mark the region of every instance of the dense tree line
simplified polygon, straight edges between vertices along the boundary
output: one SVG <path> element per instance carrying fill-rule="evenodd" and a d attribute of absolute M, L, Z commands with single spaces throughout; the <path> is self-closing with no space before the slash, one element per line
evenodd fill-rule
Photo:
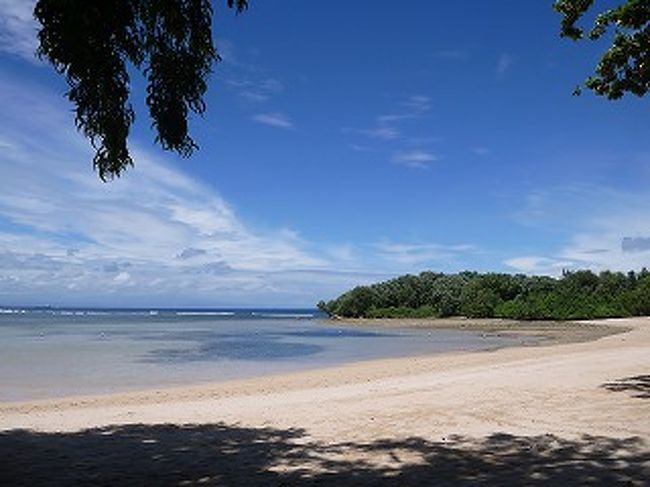
<path fill-rule="evenodd" d="M 463 272 L 455 274 L 424 272 L 418 275 L 406 275 L 372 285 L 357 287 L 328 302 L 321 301 L 317 306 L 331 316 L 376 318 L 383 317 L 437 317 L 464 316 L 478 318 L 507 318 L 529 320 L 561 320 L 650 315 L 650 272 L 644 268 L 639 272 L 624 273 L 607 271 L 596 274 L 589 270 L 565 271 L 560 278 L 541 276 L 529 276 L 521 274 Z"/>

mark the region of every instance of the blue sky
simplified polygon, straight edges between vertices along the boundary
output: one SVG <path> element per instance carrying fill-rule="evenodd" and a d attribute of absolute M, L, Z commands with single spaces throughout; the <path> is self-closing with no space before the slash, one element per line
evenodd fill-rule
<path fill-rule="evenodd" d="M 252 1 L 249 11 L 236 17 L 217 2 L 215 40 L 223 58 L 211 79 L 206 116 L 191 119 L 192 134 L 202 148 L 188 161 L 156 148 L 143 105 L 142 81 L 134 78 L 133 100 L 138 117 L 130 142 L 137 164 L 121 179 L 103 185 L 92 171 L 90 145 L 75 132 L 63 81 L 49 67 L 34 59 L 35 31 L 29 0 L 0 0 L 0 273 L 0 305 L 181 306 L 309 306 L 353 286 L 409 272 L 476 270 L 558 275 L 564 268 L 636 270 L 650 263 L 650 148 L 647 125 L 647 100 L 629 97 L 614 103 L 589 94 L 572 98 L 573 87 L 592 71 L 603 45 L 575 44 L 558 37 L 559 18 L 548 1 L 409 2 L 407 7 L 393 1 L 344 2 Z"/>

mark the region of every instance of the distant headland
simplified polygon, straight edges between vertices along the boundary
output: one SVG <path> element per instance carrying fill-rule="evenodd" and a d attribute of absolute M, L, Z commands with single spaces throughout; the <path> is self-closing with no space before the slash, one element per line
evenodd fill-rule
<path fill-rule="evenodd" d="M 414 318 L 464 316 L 474 318 L 505 318 L 523 320 L 560 320 L 606 318 L 650 315 L 650 271 L 644 268 L 639 272 L 631 271 L 627 273 L 606 271 L 597 274 L 589 270 L 564 271 L 561 277 L 531 276 L 521 274 L 464 272 L 448 274 L 427 271 L 416 275 L 405 275 L 368 286 L 358 286 L 330 301 L 318 302 L 318 308 L 332 316 L 351 318 Z"/>

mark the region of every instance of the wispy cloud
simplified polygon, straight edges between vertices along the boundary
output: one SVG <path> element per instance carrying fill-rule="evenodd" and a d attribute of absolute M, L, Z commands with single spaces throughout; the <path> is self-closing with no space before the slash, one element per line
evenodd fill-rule
<path fill-rule="evenodd" d="M 498 78 L 504 77 L 506 73 L 510 70 L 513 65 L 515 61 L 514 57 L 508 53 L 502 53 L 499 57 L 497 61 L 495 70 Z"/>
<path fill-rule="evenodd" d="M 284 85 L 279 81 L 273 78 L 261 78 L 250 77 L 242 79 L 230 78 L 223 79 L 227 85 L 236 89 L 239 97 L 249 102 L 257 104 L 267 102 L 284 90 Z"/>
<path fill-rule="evenodd" d="M 294 125 L 290 119 L 284 114 L 279 112 L 273 112 L 271 113 L 262 113 L 254 115 L 252 118 L 255 121 L 262 124 L 277 128 L 288 129 L 293 129 Z"/>
<path fill-rule="evenodd" d="M 404 152 L 399 152 L 393 155 L 393 161 L 411 168 L 427 168 L 433 162 L 437 161 L 439 159 L 433 153 L 422 150 L 411 150 Z"/>
<path fill-rule="evenodd" d="M 252 56 L 251 51 L 257 53 L 255 49 L 241 52 L 234 43 L 226 39 L 218 39 L 216 44 L 223 61 L 218 68 L 216 74 L 217 79 L 224 83 L 227 88 L 233 91 L 241 99 L 251 105 L 257 105 L 268 102 L 280 94 L 286 89 L 284 83 L 272 75 L 263 67 L 257 63 L 257 56 Z"/>
<path fill-rule="evenodd" d="M 35 54 L 37 43 L 37 33 L 38 25 L 33 16 L 35 0 L 0 0 L 0 51 L 16 55 L 33 62 L 38 62 Z"/>
<path fill-rule="evenodd" d="M 358 152 L 372 152 L 373 148 L 367 145 L 354 144 L 350 144 L 350 147 L 354 150 Z"/>
<path fill-rule="evenodd" d="M 294 124 L 290 117 L 281 111 L 267 111 L 270 104 L 278 105 L 279 99 L 285 90 L 285 83 L 275 76 L 259 63 L 260 50 L 254 48 L 250 49 L 238 49 L 234 43 L 226 39 L 218 39 L 216 44 L 223 61 L 216 71 L 216 78 L 238 99 L 244 103 L 239 103 L 240 107 L 250 120 L 275 128 L 288 129 L 295 129 Z"/>
<path fill-rule="evenodd" d="M 431 109 L 431 98 L 427 96 L 423 95 L 412 95 L 402 104 L 408 109 L 406 115 L 416 116 L 428 111 Z"/>
<path fill-rule="evenodd" d="M 485 156 L 490 154 L 490 150 L 486 147 L 481 146 L 471 147 L 470 149 L 473 154 L 477 156 Z"/>
<path fill-rule="evenodd" d="M 391 140 L 399 139 L 401 135 L 400 131 L 396 128 L 391 126 L 386 126 L 381 123 L 377 126 L 372 128 L 364 129 L 359 129 L 357 132 L 370 138 L 386 140 L 386 141 Z"/>
<path fill-rule="evenodd" d="M 399 104 L 396 111 L 389 113 L 380 115 L 376 117 L 376 128 L 385 128 L 390 129 L 397 133 L 396 125 L 402 122 L 419 117 L 431 109 L 431 101 L 430 97 L 423 95 L 411 95 L 404 101 Z"/>
<path fill-rule="evenodd" d="M 382 258 L 390 262 L 411 266 L 418 266 L 432 263 L 440 265 L 440 261 L 451 260 L 466 254 L 476 252 L 476 246 L 469 244 L 445 245 L 437 243 L 419 243 L 397 242 L 381 242 L 374 245 Z"/>
<path fill-rule="evenodd" d="M 4 170 L 0 179 L 0 303 L 23 304 L 170 305 L 312 305 L 319 299 L 332 297 L 353 286 L 385 279 L 410 270 L 413 263 L 455 251 L 451 248 L 430 246 L 412 248 L 308 241 L 299 233 L 289 228 L 261 229 L 251 227 L 215 189 L 200 182 L 133 143 L 135 168 L 110 184 L 101 184 L 88 163 L 91 156 L 86 141 L 76 133 L 71 114 L 63 99 L 30 82 L 11 78 L 0 73 L 0 106 L 4 106 L 0 126 L 0 164 Z"/>
<path fill-rule="evenodd" d="M 358 273 L 335 277 L 330 275 L 338 266 L 333 255 L 313 250 L 313 244 L 303 240 L 297 232 L 284 228 L 261 231 L 251 228 L 217 192 L 143 150 L 134 150 L 136 167 L 111 184 L 101 184 L 88 163 L 90 156 L 86 143 L 75 131 L 67 109 L 60 97 L 43 93 L 37 86 L 0 76 L 0 104 L 4 107 L 0 127 L 4 148 L 0 153 L 3 176 L 0 180 L 0 302 L 64 302 L 68 303 L 125 304 L 155 303 L 168 305 L 195 304 L 312 304 L 318 298 L 336 294 L 351 285 L 370 278 L 362 265 L 357 265 Z M 305 289 L 304 272 L 328 274 L 327 279 L 314 279 L 309 289 Z"/>
<path fill-rule="evenodd" d="M 589 268 L 597 271 L 607 269 L 625 271 L 647 266 L 650 261 L 650 203 L 645 192 L 622 191 L 608 186 L 580 184 L 535 191 L 529 195 L 525 209 L 516 215 L 516 221 L 525 225 L 567 234 L 566 240 L 555 248 L 540 254 L 515 256 L 504 261 L 507 266 L 520 270 L 538 273 L 557 274 L 563 269 Z"/>
<path fill-rule="evenodd" d="M 358 129 L 347 127 L 343 129 L 343 133 L 349 136 L 362 136 L 367 139 L 372 139 L 382 144 L 375 147 L 385 154 L 388 159 L 408 167 L 416 168 L 423 168 L 438 158 L 426 147 L 436 138 L 417 136 L 409 136 L 410 127 L 408 122 L 415 122 L 431 110 L 432 102 L 430 97 L 420 94 L 414 94 L 407 97 L 395 105 L 391 111 L 377 115 L 374 119 L 374 126 Z M 360 143 L 353 142 L 349 146 L 358 151 L 360 147 L 367 148 L 370 141 L 365 140 Z"/>
<path fill-rule="evenodd" d="M 415 94 L 408 97 L 397 105 L 395 110 L 387 113 L 381 114 L 375 117 L 373 126 L 366 128 L 356 129 L 348 128 L 344 129 L 344 133 L 351 134 L 359 134 L 370 138 L 381 139 L 387 141 L 397 140 L 403 138 L 403 134 L 399 127 L 406 121 L 420 117 L 431 109 L 431 101 L 430 97 L 419 94 Z"/>
<path fill-rule="evenodd" d="M 258 91 L 254 91 L 246 89 L 239 92 L 239 96 L 251 102 L 263 102 L 267 101 L 271 98 L 268 94 L 262 93 Z"/>
<path fill-rule="evenodd" d="M 535 274 L 556 275 L 560 274 L 563 269 L 569 269 L 574 267 L 575 263 L 571 261 L 554 259 L 550 258 L 532 255 L 533 256 L 521 256 L 508 259 L 503 262 L 506 266 L 519 272 L 530 274 Z"/>

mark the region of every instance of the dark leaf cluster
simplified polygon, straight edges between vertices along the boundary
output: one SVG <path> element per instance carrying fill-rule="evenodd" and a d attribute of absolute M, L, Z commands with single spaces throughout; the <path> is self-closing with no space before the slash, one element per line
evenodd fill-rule
<path fill-rule="evenodd" d="M 597 94 L 612 99 L 619 99 L 627 92 L 640 96 L 645 95 L 650 88 L 650 0 L 626 0 L 617 7 L 604 11 L 596 15 L 590 29 L 585 29 L 577 24 L 589 12 L 594 0 L 558 0 L 554 5 L 556 10 L 563 16 L 561 23 L 561 35 L 577 41 L 586 37 L 592 40 L 598 40 L 609 34 L 612 39 L 611 45 L 603 54 L 595 70 L 595 74 L 585 81 L 585 86 Z M 575 92 L 580 94 L 580 87 Z"/>
<path fill-rule="evenodd" d="M 596 274 L 589 270 L 567 271 L 559 278 L 543 276 L 528 276 L 521 274 L 463 272 L 456 274 L 424 272 L 418 275 L 407 275 L 368 286 L 359 286 L 328 302 L 321 301 L 317 306 L 331 316 L 379 318 L 410 318 L 464 316 L 478 318 L 505 318 L 525 320 L 565 320 L 650 315 L 650 273 L 645 268 L 639 272 L 622 273 L 606 271 Z"/>
<path fill-rule="evenodd" d="M 77 126 L 91 142 L 95 150 L 94 165 L 102 180 L 118 176 L 133 162 L 128 149 L 127 140 L 135 114 L 129 99 L 130 89 L 129 67 L 133 66 L 144 74 L 147 82 L 146 103 L 149 109 L 157 141 L 164 149 L 173 150 L 184 156 L 189 156 L 197 146 L 188 133 L 187 119 L 190 111 L 201 115 L 205 110 L 204 94 L 207 88 L 206 81 L 214 62 L 219 60 L 212 38 L 212 0 L 38 0 L 33 14 L 40 23 L 38 55 L 52 64 L 58 72 L 64 75 L 69 86 L 68 98 L 75 105 Z M 246 0 L 227 0 L 227 6 L 240 12 L 248 6 Z"/>

